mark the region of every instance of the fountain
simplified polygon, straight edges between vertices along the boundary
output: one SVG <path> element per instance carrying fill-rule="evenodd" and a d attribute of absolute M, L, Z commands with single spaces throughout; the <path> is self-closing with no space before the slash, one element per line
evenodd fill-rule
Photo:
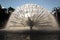
<path fill-rule="evenodd" d="M 41 7 L 41 6 L 34 4 L 26 4 L 24 5 L 20 6 L 22 7 L 17 7 L 17 8 L 12 14 L 6 26 L 6 29 L 9 29 L 7 30 L 12 29 L 10 30 L 14 29 L 13 30 L 15 29 L 20 30 L 20 28 L 23 29 L 27 28 L 29 30 L 31 26 L 29 25 L 33 22 L 32 30 L 33 29 L 37 30 L 41 30 L 45 29 L 46 30 L 51 29 L 51 30 L 59 28 L 58 27 L 58 25 L 54 17 L 49 11 L 44 8 Z M 27 21 L 31 20 L 30 21 L 30 22 Z M 32 21 L 32 22 L 31 23 L 31 21 Z M 27 22 L 28 22 L 28 23 L 27 24 Z"/>
<path fill-rule="evenodd" d="M 57 31 L 58 29 L 58 25 L 53 15 L 52 14 L 51 15 L 49 11 L 44 8 L 41 7 L 41 6 L 34 4 L 27 4 L 23 5 L 19 7 L 14 11 L 10 17 L 8 22 L 4 30 L 5 30 L 5 40 L 58 40 L 59 34 L 58 36 L 59 32 Z"/>

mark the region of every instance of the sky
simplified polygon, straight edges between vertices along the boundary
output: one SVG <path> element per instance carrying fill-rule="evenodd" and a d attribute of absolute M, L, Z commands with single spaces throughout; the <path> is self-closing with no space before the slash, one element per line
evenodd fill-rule
<path fill-rule="evenodd" d="M 60 0 L 0 0 L 0 4 L 4 7 L 7 8 L 11 6 L 12 7 L 16 9 L 17 7 L 25 4 L 36 4 L 42 6 L 44 8 L 45 8 L 50 11 L 52 10 L 52 8 L 56 7 L 60 7 Z"/>

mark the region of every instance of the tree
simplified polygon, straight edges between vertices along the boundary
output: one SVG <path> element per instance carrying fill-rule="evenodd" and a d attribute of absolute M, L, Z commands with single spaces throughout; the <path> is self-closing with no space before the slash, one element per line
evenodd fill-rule
<path fill-rule="evenodd" d="M 2 9 L 1 3 L 0 5 L 0 9 Z"/>
<path fill-rule="evenodd" d="M 8 12 L 12 11 L 12 13 L 15 9 L 11 7 L 9 7 L 8 10 Z"/>
<path fill-rule="evenodd" d="M 0 6 L 0 28 L 4 28 L 6 24 L 6 23 L 8 20 L 11 14 L 14 10 L 12 7 L 7 8 L 9 9 L 5 8 L 2 8 L 1 4 Z"/>
<path fill-rule="evenodd" d="M 54 11 L 54 15 L 57 20 L 60 26 L 60 7 L 54 7 L 52 11 L 53 13 Z"/>
<path fill-rule="evenodd" d="M 8 15 L 10 16 L 12 12 L 14 12 L 15 9 L 11 7 L 9 7 L 8 10 Z"/>
<path fill-rule="evenodd" d="M 28 20 L 27 23 L 29 27 L 30 25 L 30 30 L 32 30 L 32 28 L 34 25 L 35 24 L 33 20 L 31 20 L 28 16 Z"/>
<path fill-rule="evenodd" d="M 4 8 L 4 10 L 0 4 L 0 28 L 4 28 L 4 21 L 6 17 L 6 13 L 4 12 L 8 9 Z"/>

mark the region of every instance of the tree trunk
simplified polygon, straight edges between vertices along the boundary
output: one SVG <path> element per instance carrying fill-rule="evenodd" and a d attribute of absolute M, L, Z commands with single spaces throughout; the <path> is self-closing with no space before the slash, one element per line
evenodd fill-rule
<path fill-rule="evenodd" d="M 31 25 L 30 30 L 32 30 L 32 26 Z"/>

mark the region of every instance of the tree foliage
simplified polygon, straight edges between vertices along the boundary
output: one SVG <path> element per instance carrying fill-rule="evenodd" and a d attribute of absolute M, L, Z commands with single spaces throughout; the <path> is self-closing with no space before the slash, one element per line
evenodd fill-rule
<path fill-rule="evenodd" d="M 60 7 L 54 7 L 52 11 L 53 13 L 54 11 L 54 15 L 57 20 L 60 26 Z"/>

